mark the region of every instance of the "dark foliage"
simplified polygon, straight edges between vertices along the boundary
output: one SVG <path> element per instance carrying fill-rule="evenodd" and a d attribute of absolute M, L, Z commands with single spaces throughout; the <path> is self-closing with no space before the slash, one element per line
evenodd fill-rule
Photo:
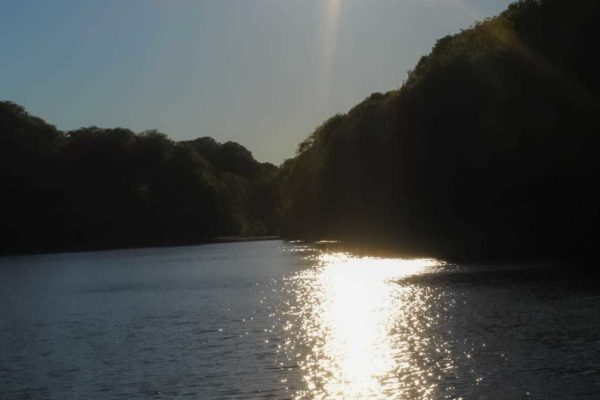
<path fill-rule="evenodd" d="M 276 232 L 277 166 L 255 161 L 250 152 L 238 144 L 230 142 L 221 145 L 208 137 L 178 144 L 159 132 L 151 131 L 137 134 L 125 129 L 85 128 L 65 133 L 26 112 L 22 107 L 10 102 L 0 102 L 0 181 L 3 186 L 0 223 L 5 236 L 0 245 L 0 253 L 105 248 L 132 246 L 197 243 L 216 236 L 239 236 L 272 234 Z"/>
<path fill-rule="evenodd" d="M 597 156 L 600 130 L 600 63 L 596 55 L 600 32 L 600 1 L 528 0 L 515 3 L 498 17 L 477 23 L 465 32 L 438 40 L 431 53 L 421 59 L 401 88 L 384 94 L 374 94 L 345 114 L 332 117 L 299 146 L 297 156 L 282 165 L 282 195 L 283 231 L 287 237 L 323 238 L 328 237 L 393 244 L 409 252 L 455 258 L 500 257 L 593 257 L 598 239 L 600 199 L 597 190 L 600 160 Z"/>
<path fill-rule="evenodd" d="M 256 162 L 248 150 L 233 141 L 221 144 L 208 137 L 177 143 L 154 131 L 137 134 L 125 129 L 86 128 L 64 134 L 11 102 L 0 103 L 0 181 L 3 185 L 1 225 L 6 236 L 0 247 L 1 252 L 40 251 L 201 242 L 215 236 L 273 234 L 280 229 L 287 238 L 333 238 L 392 247 L 406 252 L 462 259 L 487 258 L 559 257 L 588 259 L 594 257 L 598 238 L 600 196 L 596 193 L 600 164 L 597 156 L 600 128 L 600 63 L 595 54 L 600 34 L 600 1 L 525 0 L 514 3 L 500 16 L 478 23 L 459 34 L 439 39 L 430 54 L 423 56 L 400 89 L 383 94 L 375 93 L 344 115 L 334 115 L 299 145 L 297 156 L 278 167 Z"/>

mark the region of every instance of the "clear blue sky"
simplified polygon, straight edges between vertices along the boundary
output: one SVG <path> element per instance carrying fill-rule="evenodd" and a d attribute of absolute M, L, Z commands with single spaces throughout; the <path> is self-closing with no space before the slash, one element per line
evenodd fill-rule
<path fill-rule="evenodd" d="M 497 14 L 512 1 L 506 0 L 51 0 L 0 0 L 0 98 L 20 103 L 32 113 L 65 130 L 94 125 L 105 127 L 123 126 L 134 130 L 157 129 L 178 140 L 210 135 L 220 141 L 234 140 L 249 148 L 258 160 L 278 163 L 294 154 L 297 144 L 325 119 L 338 112 L 344 112 L 373 92 L 398 88 L 420 56 L 428 52 L 436 39 L 469 26 L 476 20 Z"/>

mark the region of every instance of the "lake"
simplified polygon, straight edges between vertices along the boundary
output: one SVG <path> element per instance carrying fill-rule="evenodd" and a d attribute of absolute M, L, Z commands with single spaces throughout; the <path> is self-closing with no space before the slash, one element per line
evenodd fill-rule
<path fill-rule="evenodd" d="M 0 258 L 0 399 L 98 399 L 139 398 L 162 399 L 366 399 L 370 398 L 427 399 L 600 399 L 600 286 L 597 279 L 579 275 L 566 266 L 561 269 L 530 265 L 454 265 L 435 260 L 353 256 L 332 245 L 311 245 L 268 241 Z"/>

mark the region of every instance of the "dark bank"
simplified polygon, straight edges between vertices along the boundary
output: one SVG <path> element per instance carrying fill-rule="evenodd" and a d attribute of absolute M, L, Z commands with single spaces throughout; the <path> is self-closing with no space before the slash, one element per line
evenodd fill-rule
<path fill-rule="evenodd" d="M 600 169 L 599 146 L 600 66 L 595 54 L 600 33 L 600 2 L 589 0 L 567 3 L 557 0 L 515 2 L 499 16 L 475 23 L 470 29 L 439 39 L 429 54 L 423 56 L 398 89 L 372 95 L 346 113 L 328 119 L 298 146 L 297 155 L 278 166 L 256 161 L 248 150 L 233 141 L 221 144 L 208 137 L 178 143 L 155 131 L 135 133 L 125 129 L 84 128 L 64 133 L 11 102 L 0 103 L 0 178 L 4 188 L 1 223 L 7 238 L 0 244 L 1 253 L 55 251 L 201 243 L 212 237 L 278 235 L 288 239 L 337 239 L 367 247 L 395 248 L 404 252 L 459 260 L 504 259 L 593 259 L 599 236 L 600 199 L 596 190 Z"/>

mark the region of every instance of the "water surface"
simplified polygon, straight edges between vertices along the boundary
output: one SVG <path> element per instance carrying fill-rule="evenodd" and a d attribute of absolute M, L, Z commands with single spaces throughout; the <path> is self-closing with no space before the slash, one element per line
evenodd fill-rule
<path fill-rule="evenodd" d="M 404 399 L 486 398 L 493 399 L 600 399 L 600 289 L 595 278 L 576 276 L 567 268 L 555 269 L 529 265 L 479 266 L 448 265 L 437 260 L 364 257 L 353 256 L 336 249 L 271 241 L 182 247 L 0 258 L 0 399 L 133 398 L 178 399 L 254 399 L 258 398 L 341 399 L 393 398 Z"/>

